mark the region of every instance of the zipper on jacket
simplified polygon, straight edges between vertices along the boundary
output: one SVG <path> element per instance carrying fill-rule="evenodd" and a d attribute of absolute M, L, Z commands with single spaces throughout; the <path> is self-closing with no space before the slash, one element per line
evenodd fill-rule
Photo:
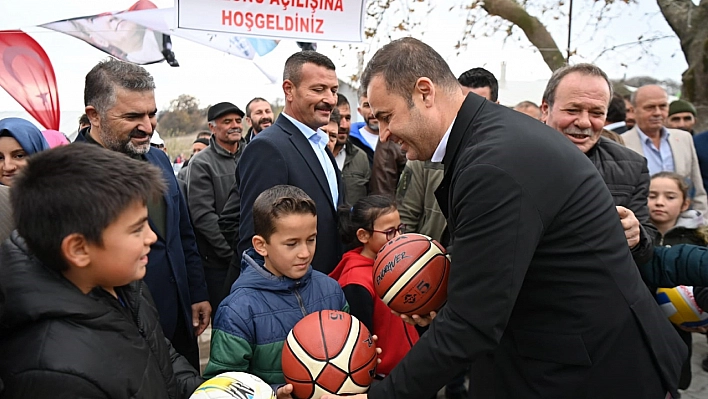
<path fill-rule="evenodd" d="M 307 313 L 302 297 L 299 292 L 299 287 L 300 283 L 299 280 L 296 284 L 295 289 L 294 287 L 293 292 L 296 297 L 303 316 L 307 316 Z"/>

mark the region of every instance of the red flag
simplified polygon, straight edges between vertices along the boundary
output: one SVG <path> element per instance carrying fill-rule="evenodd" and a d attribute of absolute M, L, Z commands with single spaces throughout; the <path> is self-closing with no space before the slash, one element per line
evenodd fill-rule
<path fill-rule="evenodd" d="M 55 75 L 52 65 L 47 55 L 40 45 L 28 35 L 21 31 L 0 31 L 0 85 L 43 126 L 48 129 L 59 130 L 60 116 L 58 93 Z"/>

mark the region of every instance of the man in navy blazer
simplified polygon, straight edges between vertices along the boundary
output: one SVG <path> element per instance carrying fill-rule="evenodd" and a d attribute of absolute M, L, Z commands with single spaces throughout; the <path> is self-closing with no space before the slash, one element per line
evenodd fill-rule
<path fill-rule="evenodd" d="M 199 355 L 196 337 L 202 333 L 209 323 L 211 311 L 203 270 L 185 200 L 181 193 L 168 157 L 163 151 L 151 148 L 149 143 L 156 124 L 155 85 L 151 76 L 143 67 L 113 59 L 99 62 L 87 75 L 84 97 L 86 110 L 91 126 L 80 131 L 76 141 L 93 143 L 147 162 L 159 167 L 168 186 L 168 190 L 163 198 L 148 203 L 149 225 L 159 238 L 151 247 L 145 280 L 156 303 L 162 329 L 177 351 L 188 359 L 195 368 L 199 370 Z M 100 204 L 87 204 L 87 206 L 100 206 Z"/>
<path fill-rule="evenodd" d="M 442 161 L 446 173 L 435 195 L 447 220 L 453 247 L 447 301 L 423 336 L 388 376 L 368 390 L 367 399 L 428 399 L 461 370 L 482 360 L 488 369 L 488 378 L 479 380 L 480 370 L 474 366 L 470 387 L 470 398 L 664 398 L 676 396 L 679 371 L 688 351 L 645 285 L 633 259 L 610 192 L 589 158 L 555 130 L 506 107 L 500 106 L 471 93 L 465 96 L 445 61 L 429 46 L 411 37 L 389 42 L 372 57 L 361 78 L 380 126 L 380 139 L 400 142 L 409 159 Z M 430 318 L 416 316 L 411 319 L 426 325 Z M 349 399 L 364 399 L 364 394 Z"/>
<path fill-rule="evenodd" d="M 260 132 L 244 150 L 238 165 L 236 174 L 241 212 L 238 243 L 235 258 L 232 262 L 227 285 L 235 280 L 240 262 L 240 255 L 252 245 L 251 240 L 254 234 L 252 207 L 255 198 L 263 191 L 276 185 L 287 184 L 302 188 L 317 204 L 317 239 L 315 255 L 312 264 L 315 269 L 325 273 L 331 272 L 341 259 L 342 249 L 337 228 L 337 206 L 345 202 L 340 172 L 330 151 L 326 146 L 328 135 L 318 129 L 328 123 L 331 110 L 336 107 L 338 84 L 334 65 L 330 59 L 314 51 L 302 51 L 292 55 L 285 63 L 283 89 L 286 102 L 284 109 L 273 125 Z M 238 196 L 231 195 L 229 201 L 235 200 Z"/>

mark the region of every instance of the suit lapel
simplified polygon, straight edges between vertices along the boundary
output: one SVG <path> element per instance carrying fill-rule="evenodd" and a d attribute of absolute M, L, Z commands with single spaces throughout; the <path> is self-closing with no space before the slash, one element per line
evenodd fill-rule
<path fill-rule="evenodd" d="M 285 117 L 280 115 L 276 122 L 284 131 L 290 135 L 290 140 L 296 149 L 305 161 L 322 189 L 325 193 L 333 210 L 334 208 L 333 199 L 325 173 L 309 141 L 293 123 Z"/>
<path fill-rule="evenodd" d="M 160 167 L 159 161 L 155 156 L 156 154 L 151 147 L 145 155 L 147 162 L 160 169 L 163 175 L 163 178 L 167 185 L 167 190 L 163 193 L 163 198 L 165 210 L 165 237 L 160 233 L 160 229 L 157 228 L 152 218 L 148 217 L 148 221 L 151 229 L 161 239 L 166 242 L 167 234 L 173 226 L 170 217 L 169 207 L 170 203 L 170 197 L 172 190 L 171 184 L 172 184 L 171 176 L 167 175 L 164 168 Z"/>
<path fill-rule="evenodd" d="M 449 218 L 449 198 L 452 175 L 456 167 L 456 163 L 460 149 L 465 138 L 465 134 L 469 129 L 475 115 L 486 100 L 476 95 L 468 94 L 459 111 L 449 136 L 445 155 L 442 162 L 444 166 L 444 177 L 440 184 L 436 190 L 435 195 L 442 212 L 446 218 Z"/>

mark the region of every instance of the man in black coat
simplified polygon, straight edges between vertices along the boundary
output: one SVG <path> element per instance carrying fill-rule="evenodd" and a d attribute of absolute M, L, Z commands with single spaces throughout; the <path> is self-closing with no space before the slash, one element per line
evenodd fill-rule
<path fill-rule="evenodd" d="M 371 399 L 428 398 L 467 365 L 492 354 L 491 377 L 479 385 L 471 384 L 472 398 L 493 386 L 495 398 L 666 398 L 668 393 L 675 394 L 679 372 L 687 351 L 641 279 L 630 252 L 611 195 L 595 167 L 569 140 L 526 116 L 473 95 L 464 96 L 447 64 L 433 49 L 414 38 L 403 38 L 381 48 L 370 61 L 361 77 L 380 126 L 381 139 L 400 142 L 410 159 L 443 160 L 445 176 L 436 193 L 442 210 L 446 214 L 454 248 L 446 306 L 441 309 L 427 331 L 396 368 L 367 394 Z M 428 319 L 416 316 L 412 319 L 423 325 Z"/>
<path fill-rule="evenodd" d="M 541 107 L 542 113 L 542 121 L 563 134 L 591 160 L 606 183 L 621 217 L 626 237 L 634 259 L 639 266 L 650 261 L 653 251 L 653 238 L 658 233 L 650 221 L 647 200 L 649 193 L 650 179 L 646 159 L 632 150 L 601 136 L 612 94 L 612 86 L 606 74 L 597 66 L 584 63 L 558 69 L 553 74 L 544 93 Z M 625 103 L 620 99 L 622 107 Z"/>
<path fill-rule="evenodd" d="M 232 190 L 229 201 L 240 196 L 240 212 L 239 241 L 236 252 L 238 256 L 250 247 L 254 231 L 252 209 L 255 198 L 266 189 L 281 184 L 293 185 L 304 190 L 317 203 L 317 241 L 316 250 L 312 264 L 315 269 L 327 274 L 338 264 L 342 254 L 342 248 L 337 230 L 336 207 L 344 203 L 343 186 L 340 174 L 330 150 L 325 147 L 330 137 L 319 129 L 328 123 L 331 110 L 336 107 L 338 83 L 334 65 L 329 58 L 313 51 L 302 51 L 292 55 L 285 63 L 283 88 L 286 102 L 284 110 L 272 126 L 268 127 L 256 136 L 245 149 L 238 164 L 236 174 L 238 191 Z M 233 259 L 227 284 L 232 284 L 238 274 L 239 263 Z"/>

